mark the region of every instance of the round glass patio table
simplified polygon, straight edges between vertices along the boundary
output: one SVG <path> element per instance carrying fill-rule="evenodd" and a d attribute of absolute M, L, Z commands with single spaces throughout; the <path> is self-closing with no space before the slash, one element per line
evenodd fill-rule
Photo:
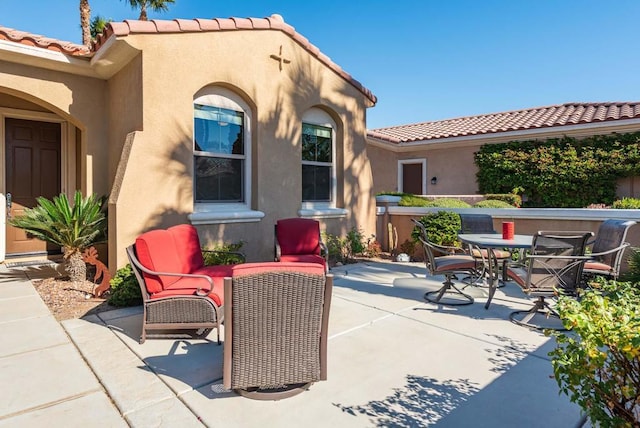
<path fill-rule="evenodd" d="M 481 234 L 459 234 L 458 237 L 461 242 L 487 250 L 488 258 L 489 295 L 485 307 L 487 310 L 498 286 L 499 279 L 499 275 L 497 267 L 498 262 L 494 250 L 498 249 L 506 248 L 511 249 L 522 249 L 532 247 L 533 235 L 514 235 L 513 239 L 503 239 L 502 234 L 479 233 Z"/>

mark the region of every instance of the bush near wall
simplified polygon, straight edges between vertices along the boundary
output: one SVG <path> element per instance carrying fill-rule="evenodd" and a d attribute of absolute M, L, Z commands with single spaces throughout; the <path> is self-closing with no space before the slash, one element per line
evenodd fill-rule
<path fill-rule="evenodd" d="M 528 200 L 524 205 L 532 207 L 585 207 L 591 204 L 612 204 L 616 197 L 616 182 L 617 178 L 640 175 L 640 132 L 624 134 L 598 135 L 579 140 L 568 137 L 543 141 L 516 141 L 499 144 L 489 144 L 482 146 L 475 156 L 475 161 L 478 168 L 477 179 L 480 193 L 508 193 L 514 190 L 527 195 Z"/>

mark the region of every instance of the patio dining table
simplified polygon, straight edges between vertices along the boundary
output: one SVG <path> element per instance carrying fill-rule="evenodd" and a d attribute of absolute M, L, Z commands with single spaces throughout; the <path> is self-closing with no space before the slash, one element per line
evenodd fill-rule
<path fill-rule="evenodd" d="M 488 309 L 499 283 L 499 269 L 497 269 L 497 259 L 494 250 L 506 248 L 511 249 L 523 249 L 532 247 L 533 235 L 514 235 L 512 239 L 503 239 L 502 234 L 480 233 L 478 234 L 459 234 L 458 237 L 461 242 L 487 250 L 488 258 L 488 273 L 489 295 L 484 309 Z"/>

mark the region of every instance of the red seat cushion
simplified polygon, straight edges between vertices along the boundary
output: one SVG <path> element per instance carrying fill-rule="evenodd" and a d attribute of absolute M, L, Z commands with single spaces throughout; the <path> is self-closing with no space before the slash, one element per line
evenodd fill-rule
<path fill-rule="evenodd" d="M 311 274 L 324 275 L 325 271 L 324 267 L 316 263 L 301 263 L 279 262 L 265 262 L 261 263 L 248 263 L 235 265 L 231 266 L 234 277 L 239 276 L 250 275 L 259 273 L 279 271 L 277 272 L 290 271 Z"/>
<path fill-rule="evenodd" d="M 282 255 L 280 259 L 281 262 L 289 262 L 293 263 L 296 262 L 301 263 L 299 262 L 306 263 L 316 263 L 325 266 L 326 260 L 321 256 L 313 254 L 307 255 Z"/>
<path fill-rule="evenodd" d="M 302 254 L 320 254 L 320 233 L 319 224 L 316 220 L 300 218 L 292 218 L 278 221 L 276 227 L 277 240 L 281 251 L 281 255 Z"/>
<path fill-rule="evenodd" d="M 209 287 L 208 281 L 203 279 L 186 277 L 182 277 L 177 281 L 173 283 L 170 287 L 166 289 L 151 295 L 150 298 L 155 299 L 165 297 L 188 295 L 196 295 L 199 288 L 203 288 L 205 289 Z M 224 282 L 223 277 L 215 277 L 212 278 L 214 286 L 212 291 L 207 295 L 219 306 L 223 306 L 224 286 Z"/>
<path fill-rule="evenodd" d="M 588 270 L 601 271 L 612 272 L 613 270 L 612 266 L 609 265 L 604 263 L 598 262 L 585 262 L 583 270 Z"/>

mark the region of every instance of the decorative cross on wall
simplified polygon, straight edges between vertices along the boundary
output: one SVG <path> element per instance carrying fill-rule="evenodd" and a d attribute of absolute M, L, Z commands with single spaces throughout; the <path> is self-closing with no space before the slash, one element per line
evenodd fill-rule
<path fill-rule="evenodd" d="M 284 58 L 283 53 L 283 47 L 284 46 L 280 45 L 279 50 L 279 54 L 273 54 L 269 57 L 279 62 L 279 69 L 281 72 L 283 68 L 283 64 L 290 64 L 291 60 Z"/>

